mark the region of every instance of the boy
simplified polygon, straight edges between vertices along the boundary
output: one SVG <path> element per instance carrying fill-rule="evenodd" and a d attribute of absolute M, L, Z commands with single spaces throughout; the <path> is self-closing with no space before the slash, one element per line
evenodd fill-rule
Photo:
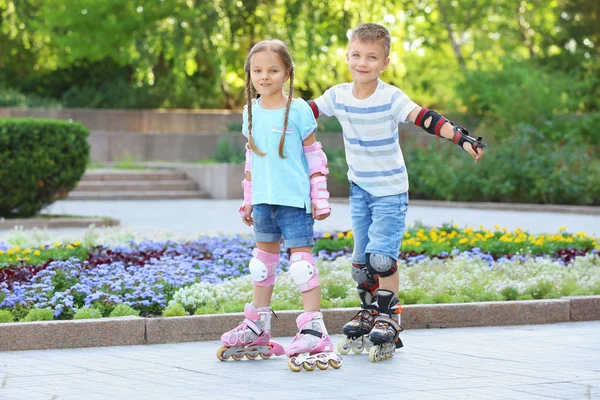
<path fill-rule="evenodd" d="M 398 141 L 398 124 L 411 121 L 429 133 L 449 139 L 469 153 L 478 163 L 484 155 L 482 138 L 475 139 L 469 136 L 464 128 L 456 126 L 434 111 L 419 107 L 401 90 L 378 79 L 379 75 L 388 67 L 391 36 L 385 27 L 371 23 L 359 24 L 352 32 L 347 55 L 348 67 L 354 82 L 337 85 L 327 90 L 321 97 L 309 102 L 316 117 L 321 113 L 338 119 L 342 126 L 350 186 L 350 199 L 354 240 L 353 265 L 352 272 L 361 301 L 361 310 L 351 321 L 344 325 L 343 331 L 351 341 L 368 334 L 370 339 L 376 346 L 377 355 L 371 354 L 371 361 L 391 355 L 395 349 L 403 346 L 398 336 L 402 329 L 400 315 L 402 309 L 398 298 L 399 280 L 397 261 L 405 228 L 405 218 L 408 201 L 408 178 L 402 153 Z"/>

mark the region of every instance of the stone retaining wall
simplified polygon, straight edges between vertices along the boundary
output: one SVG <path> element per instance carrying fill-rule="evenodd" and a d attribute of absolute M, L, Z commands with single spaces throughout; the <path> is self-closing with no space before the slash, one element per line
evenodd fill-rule
<path fill-rule="evenodd" d="M 243 318 L 242 313 L 163 318 L 148 318 L 130 317 L 87 320 L 57 321 L 0 324 L 0 351 L 129 345 L 218 340 L 222 333 L 236 326 Z M 524 324 L 543 324 L 574 321 L 600 320 L 600 296 L 583 296 L 549 300 L 516 301 L 428 305 L 404 305 L 403 318 L 403 328 L 408 329 L 519 325 Z M 274 336 L 293 336 L 296 332 L 295 320 L 301 311 L 278 311 L 272 327 Z M 352 318 L 358 309 L 329 309 L 323 311 L 326 323 L 331 333 L 337 333 L 342 325 Z"/>

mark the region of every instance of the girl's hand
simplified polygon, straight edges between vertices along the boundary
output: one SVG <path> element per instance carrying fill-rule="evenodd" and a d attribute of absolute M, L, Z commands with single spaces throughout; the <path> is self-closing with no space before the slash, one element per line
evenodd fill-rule
<path fill-rule="evenodd" d="M 323 220 L 329 217 L 331 213 L 330 211 L 326 213 L 318 215 L 316 214 L 317 208 L 316 206 L 313 202 L 312 207 L 312 214 L 314 219 L 317 220 Z"/>
<path fill-rule="evenodd" d="M 252 216 L 253 206 L 251 205 L 247 205 L 245 206 L 244 207 L 244 216 L 242 216 L 242 222 L 248 226 L 253 226 L 253 220 Z"/>

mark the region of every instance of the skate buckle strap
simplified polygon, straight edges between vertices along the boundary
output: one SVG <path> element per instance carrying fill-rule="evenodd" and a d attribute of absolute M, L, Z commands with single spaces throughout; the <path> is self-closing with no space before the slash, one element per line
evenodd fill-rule
<path fill-rule="evenodd" d="M 302 334 L 309 334 L 317 337 L 322 338 L 323 335 L 322 332 L 317 331 L 312 329 L 304 329 L 299 332 Z"/>
<path fill-rule="evenodd" d="M 401 330 L 401 328 L 398 323 L 398 322 L 391 318 L 380 314 L 380 315 L 376 317 L 375 322 L 376 323 L 381 321 L 390 323 L 396 330 Z"/>
<path fill-rule="evenodd" d="M 258 336 L 260 336 L 262 332 L 262 329 L 253 321 L 247 318 L 244 321 L 248 328 Z"/>

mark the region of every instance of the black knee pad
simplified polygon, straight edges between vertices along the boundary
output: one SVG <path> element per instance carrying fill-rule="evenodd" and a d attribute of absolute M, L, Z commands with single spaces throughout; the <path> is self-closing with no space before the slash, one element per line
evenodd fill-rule
<path fill-rule="evenodd" d="M 393 275 L 397 270 L 397 261 L 392 258 L 388 256 L 377 254 L 371 253 L 367 253 L 366 256 L 367 263 L 366 265 L 369 273 L 373 275 L 377 274 L 383 277 L 387 277 Z"/>
<path fill-rule="evenodd" d="M 358 284 L 357 288 L 370 291 L 375 291 L 378 287 L 378 282 L 369 272 L 366 265 L 358 264 L 352 264 L 352 277 Z"/>

